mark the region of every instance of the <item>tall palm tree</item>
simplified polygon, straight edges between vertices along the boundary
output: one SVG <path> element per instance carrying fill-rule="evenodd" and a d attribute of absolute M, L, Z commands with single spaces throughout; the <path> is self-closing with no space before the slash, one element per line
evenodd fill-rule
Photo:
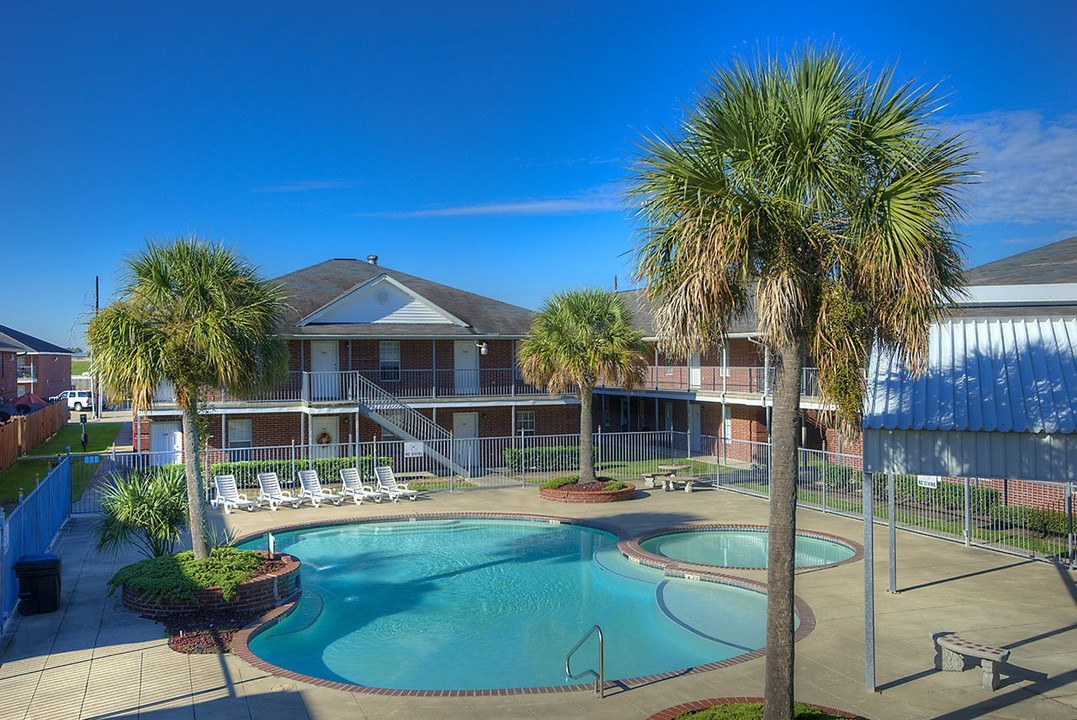
<path fill-rule="evenodd" d="M 801 370 L 806 353 L 818 363 L 821 395 L 836 407 L 843 432 L 857 432 L 861 421 L 862 373 L 873 343 L 896 350 L 915 369 L 923 366 L 929 325 L 961 289 L 961 260 L 953 229 L 962 212 L 958 189 L 970 179 L 964 167 L 970 156 L 960 138 L 948 136 L 932 126 L 934 88 L 895 82 L 892 68 L 875 77 L 839 50 L 807 46 L 786 56 L 736 60 L 716 72 L 675 133 L 644 138 L 632 174 L 629 196 L 637 205 L 643 231 L 636 253 L 638 277 L 648 283 L 662 345 L 675 352 L 694 351 L 721 341 L 734 316 L 755 309 L 761 338 L 776 359 L 773 403 L 765 718 L 788 718 L 792 714 L 794 551 Z"/>
<path fill-rule="evenodd" d="M 176 400 L 181 409 L 189 524 L 196 558 L 208 554 L 203 487 L 199 460 L 200 434 L 198 407 L 201 392 L 218 387 L 240 395 L 280 381 L 287 369 L 287 346 L 275 333 L 284 313 L 281 289 L 262 280 L 255 269 L 225 246 L 188 236 L 167 244 L 151 243 L 140 253 L 125 260 L 125 276 L 120 295 L 88 324 L 87 336 L 101 380 L 109 392 L 120 395 L 130 394 L 135 413 L 151 406 L 156 389 L 164 380 L 173 383 Z"/>
<path fill-rule="evenodd" d="M 557 393 L 577 388 L 580 400 L 579 483 L 584 484 L 597 480 L 593 459 L 592 414 L 594 388 L 600 377 L 630 390 L 642 384 L 646 369 L 644 354 L 646 347 L 640 332 L 634 329 L 622 299 L 614 293 L 595 288 L 555 294 L 547 299 L 520 346 L 518 360 L 524 380 Z"/>

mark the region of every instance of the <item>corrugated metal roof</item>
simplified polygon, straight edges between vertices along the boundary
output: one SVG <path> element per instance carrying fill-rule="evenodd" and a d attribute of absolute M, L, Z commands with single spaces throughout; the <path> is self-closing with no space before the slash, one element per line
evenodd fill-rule
<path fill-rule="evenodd" d="M 891 353 L 874 353 L 868 367 L 864 427 L 868 429 L 901 430 L 1015 432 L 1072 434 L 1077 432 L 1077 317 L 976 320 L 951 320 L 933 325 L 930 330 L 928 366 L 922 375 L 915 378 Z"/>

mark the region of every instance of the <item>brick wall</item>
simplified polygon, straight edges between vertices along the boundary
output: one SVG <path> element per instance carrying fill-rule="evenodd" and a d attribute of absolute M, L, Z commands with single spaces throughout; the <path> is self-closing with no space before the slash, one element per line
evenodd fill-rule
<path fill-rule="evenodd" d="M 339 368 L 343 371 L 352 370 L 371 371 L 380 369 L 380 349 L 382 340 L 397 340 L 400 344 L 401 370 L 431 370 L 432 366 L 439 370 L 452 370 L 455 366 L 455 339 L 419 340 L 393 338 L 363 339 L 338 340 Z M 476 345 L 475 351 L 479 356 L 479 368 L 513 368 L 513 340 L 485 340 L 488 350 L 487 356 L 482 355 Z M 290 340 L 289 344 L 290 356 L 290 369 L 310 371 L 311 365 L 310 340 Z M 480 341 L 468 339 L 461 342 L 475 343 Z"/>
<path fill-rule="evenodd" d="M 71 356 L 56 354 L 25 355 L 25 361 L 34 368 L 36 379 L 33 385 L 33 392 L 39 397 L 46 400 L 50 397 L 57 395 L 61 392 L 72 388 L 71 379 Z M 29 389 L 29 384 L 24 384 L 25 388 Z"/>
<path fill-rule="evenodd" d="M 0 350 L 0 403 L 11 402 L 17 397 L 17 363 L 14 351 Z"/>

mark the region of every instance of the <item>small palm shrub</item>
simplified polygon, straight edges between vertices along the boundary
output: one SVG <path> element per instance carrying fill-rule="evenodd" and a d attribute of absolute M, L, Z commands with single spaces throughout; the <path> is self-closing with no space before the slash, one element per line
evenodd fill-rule
<path fill-rule="evenodd" d="M 126 477 L 113 473 L 101 496 L 101 504 L 104 514 L 95 527 L 96 549 L 115 553 L 127 546 L 134 546 L 141 554 L 153 558 L 171 554 L 188 522 L 185 476 L 183 466 L 170 466 L 146 471 L 137 471 Z"/>

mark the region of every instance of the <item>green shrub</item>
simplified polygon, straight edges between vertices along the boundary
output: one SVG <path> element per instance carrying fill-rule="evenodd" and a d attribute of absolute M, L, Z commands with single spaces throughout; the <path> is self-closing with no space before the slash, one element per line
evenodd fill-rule
<path fill-rule="evenodd" d="M 578 481 L 578 477 L 574 476 L 562 476 L 547 481 L 540 486 L 541 489 L 558 489 L 566 485 L 573 484 Z"/>
<path fill-rule="evenodd" d="M 951 482 L 940 480 L 937 487 L 933 489 L 919 486 L 917 475 L 895 475 L 894 482 L 895 502 L 899 504 L 922 503 L 946 510 L 963 511 L 965 505 L 964 482 Z M 863 472 L 857 469 L 838 464 L 827 463 L 821 465 L 823 480 L 830 489 L 859 492 L 863 485 Z M 970 501 L 973 513 L 986 513 L 1001 502 L 1001 493 L 997 488 L 970 487 Z M 873 489 L 876 500 L 885 501 L 888 491 L 888 482 L 885 474 L 875 474 L 873 481 Z"/>
<path fill-rule="evenodd" d="M 552 446 L 550 447 L 536 447 L 520 449 L 506 447 L 503 451 L 503 460 L 505 465 L 509 470 L 517 472 L 528 471 L 574 471 L 579 469 L 579 446 Z"/>
<path fill-rule="evenodd" d="M 1012 526 L 1023 527 L 1042 536 L 1051 535 L 1066 536 L 1069 531 L 1069 525 L 1066 513 L 1058 511 L 1044 509 L 1012 506 L 996 506 L 991 508 L 990 515 L 993 519 Z"/>
<path fill-rule="evenodd" d="M 394 460 L 390 457 L 365 455 L 358 458 L 354 456 L 338 458 L 318 458 L 312 459 L 298 458 L 293 461 L 289 459 L 255 460 L 212 463 L 211 468 L 211 475 L 231 474 L 235 476 L 238 487 L 257 487 L 257 474 L 267 472 L 276 472 L 283 484 L 293 480 L 292 471 L 316 469 L 322 482 L 338 482 L 340 469 L 359 466 L 361 476 L 368 477 L 373 475 L 374 464 L 392 466 Z M 212 477 L 207 480 L 212 484 Z"/>
<path fill-rule="evenodd" d="M 625 489 L 629 488 L 631 486 L 629 484 L 619 481 L 614 480 L 609 482 L 605 485 L 604 490 L 609 491 L 613 491 Z"/>
<path fill-rule="evenodd" d="M 763 703 L 730 703 L 710 707 L 703 710 L 693 711 L 687 711 L 678 715 L 675 720 L 760 720 L 763 716 Z M 842 717 L 831 714 L 804 703 L 794 702 L 794 720 L 829 720 Z"/>
<path fill-rule="evenodd" d="M 103 515 L 93 527 L 97 549 L 114 553 L 126 546 L 133 546 L 142 554 L 150 558 L 171 554 L 188 522 L 185 468 L 181 465 L 169 465 L 142 471 L 136 471 L 127 476 L 114 473 L 102 489 L 100 499 Z"/>
<path fill-rule="evenodd" d="M 111 593 L 122 585 L 126 585 L 155 603 L 164 600 L 180 601 L 193 599 L 195 590 L 219 586 L 226 601 L 234 596 L 240 583 L 255 576 L 262 567 L 262 558 L 257 552 L 229 547 L 219 547 L 212 550 L 209 556 L 200 560 L 194 558 L 193 553 L 189 551 L 147 559 L 120 569 L 108 582 Z"/>

